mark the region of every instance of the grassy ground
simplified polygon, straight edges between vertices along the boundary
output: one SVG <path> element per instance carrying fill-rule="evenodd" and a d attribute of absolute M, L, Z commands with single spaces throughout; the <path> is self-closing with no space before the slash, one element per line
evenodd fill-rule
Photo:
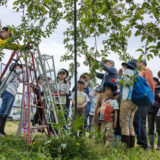
<path fill-rule="evenodd" d="M 25 145 L 23 137 L 16 137 L 16 132 L 18 127 L 17 123 L 9 122 L 7 124 L 6 131 L 8 135 L 7 137 L 4 137 L 0 139 L 0 160 L 51 160 L 51 154 L 46 148 L 45 141 L 46 143 L 47 139 L 45 135 L 38 135 L 37 139 L 33 142 L 33 144 L 29 146 Z M 112 146 L 106 147 L 104 147 L 102 143 L 95 143 L 92 139 L 86 138 L 86 142 L 90 147 L 93 153 L 96 153 L 96 158 L 94 159 L 101 160 L 160 160 L 160 151 L 152 150 L 145 151 L 139 147 L 136 147 L 132 149 L 128 150 L 126 150 L 122 144 L 118 144 L 117 148 Z M 77 156 L 76 160 L 80 159 Z M 62 158 L 57 158 L 57 160 L 59 160 Z"/>

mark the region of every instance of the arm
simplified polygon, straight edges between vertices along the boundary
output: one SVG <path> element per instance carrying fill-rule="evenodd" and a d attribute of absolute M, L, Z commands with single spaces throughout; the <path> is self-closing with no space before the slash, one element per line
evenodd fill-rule
<path fill-rule="evenodd" d="M 15 77 L 16 79 L 16 74 L 13 70 L 6 83 L 6 84 L 10 83 Z"/>
<path fill-rule="evenodd" d="M 103 79 L 104 75 L 103 73 L 97 73 L 99 72 L 96 73 L 97 75 L 96 74 L 97 78 L 102 79 Z"/>
<path fill-rule="evenodd" d="M 101 109 L 101 107 L 100 107 L 97 112 L 97 114 L 99 114 Z"/>
<path fill-rule="evenodd" d="M 114 126 L 112 127 L 116 128 L 117 126 L 118 113 L 118 110 L 115 110 L 114 113 L 114 118 L 115 116 L 114 122 Z"/>
<path fill-rule="evenodd" d="M 75 101 L 76 100 L 72 99 L 72 103 L 75 107 Z"/>
<path fill-rule="evenodd" d="M 84 103 L 83 105 L 79 106 L 77 106 L 78 109 L 82 109 L 86 107 L 88 103 L 89 102 Z"/>
<path fill-rule="evenodd" d="M 107 65 L 105 64 L 103 63 L 105 62 L 100 62 L 103 67 L 103 69 L 107 72 L 111 73 L 115 73 L 115 68 Z"/>

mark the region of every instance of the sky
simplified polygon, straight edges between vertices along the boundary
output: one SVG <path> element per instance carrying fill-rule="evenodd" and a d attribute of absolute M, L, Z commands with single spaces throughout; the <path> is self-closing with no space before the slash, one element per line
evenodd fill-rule
<path fill-rule="evenodd" d="M 61 20 L 57 28 L 50 38 L 44 39 L 42 41 L 40 45 L 40 49 L 42 54 L 47 54 L 52 55 L 54 56 L 56 69 L 57 71 L 62 68 L 64 68 L 68 69 L 69 65 L 69 62 L 60 62 L 60 58 L 65 52 L 66 51 L 64 47 L 63 41 L 64 37 L 63 33 L 67 27 L 67 23 Z M 2 26 L 11 25 L 18 25 L 20 22 L 21 14 L 19 13 L 17 13 L 12 10 L 12 4 L 13 0 L 10 0 L 7 5 L 7 8 L 3 6 L 2 8 L 0 5 L 0 19 L 2 22 Z M 136 49 L 140 46 L 141 46 L 140 39 L 133 37 L 131 37 L 129 41 L 129 45 L 128 50 L 130 54 L 136 58 L 138 57 L 138 53 L 135 52 Z M 148 64 L 148 68 L 150 68 L 155 76 L 157 76 L 157 73 L 160 69 L 160 59 L 157 57 L 153 58 L 155 59 L 149 61 Z M 114 53 L 107 58 L 114 60 L 116 68 L 119 69 L 121 68 L 121 63 L 122 63 L 119 59 L 118 55 L 114 54 Z M 81 65 L 80 69 L 79 67 L 78 70 L 78 75 L 82 74 L 85 70 L 85 72 L 88 71 L 88 67 Z M 10 51 L 5 51 L 6 53 L 2 61 L 4 63 L 6 63 L 11 53 Z M 102 38 L 101 38 L 97 40 L 98 49 L 104 48 L 103 47 L 102 42 Z M 81 58 L 78 58 L 79 63 L 80 62 L 82 62 L 86 59 Z M 93 39 L 90 39 L 89 42 L 93 42 Z"/>

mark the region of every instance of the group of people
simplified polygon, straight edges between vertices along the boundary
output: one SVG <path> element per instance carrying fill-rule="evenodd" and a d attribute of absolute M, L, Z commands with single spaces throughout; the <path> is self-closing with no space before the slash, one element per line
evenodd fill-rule
<path fill-rule="evenodd" d="M 116 70 L 114 61 L 108 59 L 102 62 L 98 62 L 106 73 L 100 73 L 96 72 L 97 78 L 101 79 L 102 81 L 99 87 L 95 88 L 93 87 L 92 82 L 88 73 L 83 73 L 78 81 L 77 94 L 77 109 L 75 107 L 75 86 L 71 91 L 71 85 L 69 73 L 66 69 L 60 69 L 58 72 L 56 82 L 52 82 L 50 77 L 48 77 L 48 82 L 51 88 L 56 105 L 64 107 L 65 113 L 65 117 L 67 120 L 70 116 L 74 122 L 76 117 L 75 110 L 76 109 L 78 116 L 84 118 L 84 123 L 83 130 L 94 132 L 96 126 L 99 132 L 103 133 L 104 137 L 104 144 L 106 145 L 114 143 L 115 139 L 120 139 L 125 144 L 127 148 L 132 148 L 135 144 L 135 134 L 137 137 L 137 144 L 143 147 L 145 150 L 148 149 L 147 135 L 146 128 L 147 124 L 146 122 L 148 117 L 149 139 L 149 147 L 153 149 L 157 131 L 158 138 L 157 149 L 160 150 L 160 84 L 159 80 L 160 76 L 160 72 L 158 73 L 158 77 L 153 77 L 152 71 L 147 66 L 147 62 L 144 58 L 140 62 L 136 60 L 131 60 L 126 63 L 122 63 L 122 68 L 118 71 Z M 12 73 L 6 84 L 5 90 L 1 91 L 2 103 L 0 110 L 0 136 L 7 135 L 4 131 L 7 118 L 11 111 L 17 92 L 20 80 L 20 75 L 22 72 L 22 65 L 17 63 L 10 66 L 10 70 Z M 147 84 L 154 94 L 154 103 L 146 106 L 137 106 L 135 102 L 132 99 L 132 93 L 134 89 L 135 78 L 138 73 L 146 80 Z M 40 89 L 40 93 L 36 90 L 34 84 L 30 84 L 31 92 L 31 104 L 41 105 L 41 99 L 45 104 L 43 80 L 43 76 L 38 76 L 38 88 Z M 42 121 L 43 117 L 43 112 L 42 108 L 38 108 L 35 112 L 33 119 L 33 125 Z M 0 37 L 1 41 L 12 35 L 7 28 L 3 28 Z M 70 112 L 70 108 L 72 108 L 72 112 Z M 156 133 L 155 130 L 155 123 L 156 125 Z"/>
<path fill-rule="evenodd" d="M 156 135 L 157 135 L 157 149 L 160 150 L 160 87 L 159 78 L 153 77 L 152 71 L 147 67 L 147 62 L 144 58 L 140 62 L 136 60 L 131 60 L 126 63 L 122 63 L 122 68 L 118 72 L 113 61 L 111 60 L 107 60 L 103 62 L 99 62 L 102 66 L 105 73 L 97 73 L 97 78 L 102 79 L 102 83 L 98 88 L 94 89 L 90 82 L 90 78 L 89 74 L 85 73 L 80 76 L 80 80 L 78 82 L 78 94 L 77 98 L 78 104 L 77 103 L 78 114 L 80 117 L 84 117 L 84 121 L 85 123 L 84 128 L 87 126 L 89 132 L 93 132 L 95 127 L 97 127 L 99 132 L 103 133 L 104 137 L 104 144 L 108 145 L 112 143 L 116 140 L 121 140 L 125 144 L 127 148 L 131 148 L 135 146 L 135 134 L 137 137 L 137 144 L 141 146 L 145 151 L 149 148 L 153 149 Z M 134 88 L 134 84 L 136 80 L 136 75 L 138 74 L 144 78 L 150 91 L 154 93 L 154 102 L 150 105 L 142 106 L 138 106 L 133 102 L 132 97 L 132 93 Z M 147 121 L 148 119 L 149 137 L 149 146 L 147 140 L 147 133 L 146 129 L 147 125 Z M 73 90 L 72 99 L 72 104 L 75 105 L 75 95 Z M 73 117 L 75 116 L 75 109 L 73 106 Z M 89 119 L 89 123 L 87 123 L 87 119 Z M 155 128 L 155 123 L 156 125 L 156 131 Z"/>

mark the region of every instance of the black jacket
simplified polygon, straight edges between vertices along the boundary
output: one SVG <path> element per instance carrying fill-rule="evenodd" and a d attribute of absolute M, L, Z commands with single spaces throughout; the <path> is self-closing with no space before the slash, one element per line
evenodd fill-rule
<path fill-rule="evenodd" d="M 148 114 L 151 114 L 156 115 L 160 107 L 160 86 L 159 86 L 155 88 L 155 97 L 154 104 L 151 106 Z"/>

